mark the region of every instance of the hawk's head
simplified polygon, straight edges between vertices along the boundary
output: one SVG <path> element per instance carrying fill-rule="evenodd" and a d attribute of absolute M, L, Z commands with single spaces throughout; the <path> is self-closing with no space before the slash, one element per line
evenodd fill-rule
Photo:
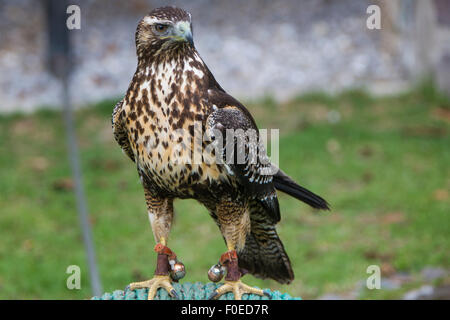
<path fill-rule="evenodd" d="M 179 8 L 173 7 L 162 7 L 153 10 L 139 22 L 136 32 L 136 47 L 139 58 L 150 55 L 167 54 L 169 50 L 185 47 L 193 47 L 193 40 L 191 22 L 191 14 Z"/>

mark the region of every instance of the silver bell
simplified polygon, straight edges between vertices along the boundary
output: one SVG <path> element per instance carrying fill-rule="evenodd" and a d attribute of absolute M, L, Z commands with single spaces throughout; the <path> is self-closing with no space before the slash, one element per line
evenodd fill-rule
<path fill-rule="evenodd" d="M 208 276 L 209 280 L 213 282 L 217 282 L 221 281 L 224 275 L 225 269 L 226 268 L 220 265 L 221 264 L 216 264 L 211 267 L 208 272 Z"/>
<path fill-rule="evenodd" d="M 185 276 L 186 272 L 185 273 L 185 268 L 184 264 L 178 261 L 174 263 L 171 263 L 171 269 L 169 273 L 172 280 L 177 281 L 181 279 Z"/>

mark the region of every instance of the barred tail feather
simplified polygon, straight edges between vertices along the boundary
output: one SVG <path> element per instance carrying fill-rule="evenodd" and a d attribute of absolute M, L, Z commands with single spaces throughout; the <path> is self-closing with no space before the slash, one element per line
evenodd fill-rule
<path fill-rule="evenodd" d="M 283 284 L 288 284 L 294 279 L 294 275 L 289 258 L 277 233 L 274 224 L 268 222 L 264 212 L 259 204 L 251 213 L 251 231 L 247 236 L 244 248 L 238 252 L 238 261 L 241 268 L 245 269 L 251 274 L 259 278 L 271 278 Z"/>

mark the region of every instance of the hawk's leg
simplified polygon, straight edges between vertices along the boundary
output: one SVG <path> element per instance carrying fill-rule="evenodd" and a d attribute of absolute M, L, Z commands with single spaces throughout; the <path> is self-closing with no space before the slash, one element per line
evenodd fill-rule
<path fill-rule="evenodd" d="M 219 262 L 226 267 L 227 271 L 224 284 L 212 293 L 209 299 L 217 298 L 228 292 L 233 292 L 236 300 L 241 300 L 243 294 L 253 294 L 270 296 L 268 293 L 260 289 L 251 287 L 241 282 L 240 278 L 243 276 L 243 272 L 238 265 L 238 256 L 236 251 L 244 247 L 247 234 L 250 230 L 250 221 L 248 211 L 245 205 L 239 204 L 229 201 L 222 201 L 216 210 L 219 225 L 229 250 L 221 256 Z"/>
<path fill-rule="evenodd" d="M 149 288 L 148 297 L 149 301 L 155 298 L 158 288 L 163 288 L 168 291 L 171 296 L 178 299 L 178 296 L 172 285 L 172 280 L 169 274 L 170 267 L 169 260 L 175 260 L 176 256 L 166 245 L 166 243 L 170 230 L 173 217 L 173 199 L 163 199 L 152 196 L 148 190 L 144 187 L 149 217 L 156 243 L 155 250 L 158 254 L 157 259 L 157 263 L 154 277 L 147 281 L 131 283 L 128 287 L 132 290 L 143 288 Z"/>

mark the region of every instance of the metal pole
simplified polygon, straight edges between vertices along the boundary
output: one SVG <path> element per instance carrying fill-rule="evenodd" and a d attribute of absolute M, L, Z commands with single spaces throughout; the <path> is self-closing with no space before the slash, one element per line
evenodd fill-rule
<path fill-rule="evenodd" d="M 92 236 L 91 225 L 88 216 L 88 211 L 82 179 L 81 168 L 79 158 L 79 153 L 74 125 L 72 109 L 69 90 L 69 82 L 67 76 L 63 80 L 63 93 L 64 117 L 68 150 L 75 190 L 77 208 L 85 247 L 87 254 L 91 284 L 91 287 L 94 295 L 98 296 L 102 296 L 102 288 L 98 271 L 93 240 Z"/>
<path fill-rule="evenodd" d="M 61 79 L 62 87 L 62 94 L 63 114 L 66 133 L 68 152 L 74 184 L 77 210 L 81 227 L 83 240 L 87 254 L 91 286 L 93 294 L 97 296 L 102 296 L 102 288 L 98 271 L 92 234 L 91 227 L 88 216 L 88 209 L 83 186 L 80 161 L 72 110 L 70 91 L 70 47 L 69 36 L 65 22 L 67 1 L 55 0 L 47 0 L 47 9 L 50 57 L 50 64 L 52 72 Z"/>

